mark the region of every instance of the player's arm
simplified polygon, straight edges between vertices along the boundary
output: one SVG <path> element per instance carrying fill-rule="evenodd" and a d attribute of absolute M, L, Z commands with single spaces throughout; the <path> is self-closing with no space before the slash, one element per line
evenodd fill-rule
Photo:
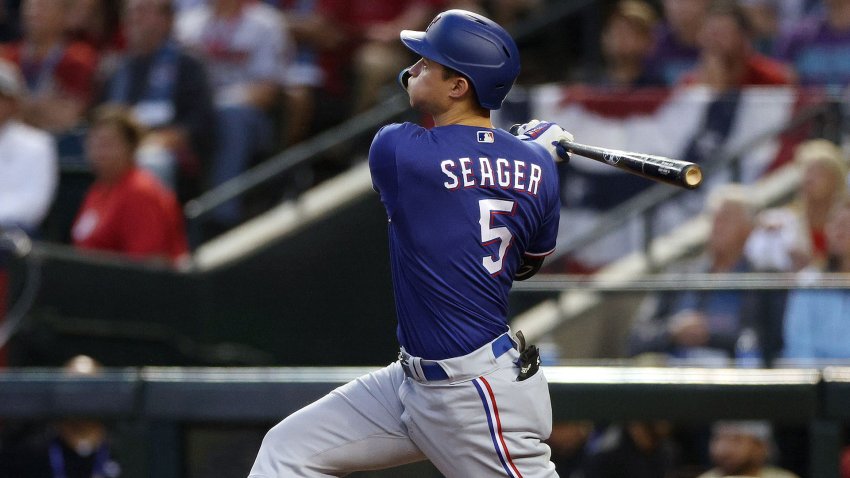
<path fill-rule="evenodd" d="M 541 256 L 536 256 L 524 255 L 514 277 L 514 280 L 521 281 L 525 280 L 535 275 L 542 267 L 545 257 Z"/>

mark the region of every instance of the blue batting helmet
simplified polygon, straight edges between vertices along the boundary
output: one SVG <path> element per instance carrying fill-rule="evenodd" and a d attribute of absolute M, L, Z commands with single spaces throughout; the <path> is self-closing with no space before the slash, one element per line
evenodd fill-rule
<path fill-rule="evenodd" d="M 405 30 L 400 33 L 401 40 L 407 48 L 424 57 L 457 71 L 467 77 L 473 84 L 480 106 L 492 110 L 499 109 L 519 73 L 520 67 L 519 53 L 515 42 L 501 26 L 489 19 L 478 14 L 464 10 L 454 9 L 439 13 L 432 21 L 424 32 Z M 406 68 L 399 76 L 399 81 L 405 86 L 409 75 Z"/>

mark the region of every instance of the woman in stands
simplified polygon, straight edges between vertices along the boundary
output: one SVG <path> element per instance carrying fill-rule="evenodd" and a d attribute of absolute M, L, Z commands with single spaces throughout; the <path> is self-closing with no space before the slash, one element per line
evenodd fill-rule
<path fill-rule="evenodd" d="M 188 248 L 182 214 L 175 196 L 149 173 L 137 167 L 134 155 L 143 137 L 143 131 L 127 110 L 114 106 L 104 106 L 97 110 L 86 138 L 85 147 L 86 157 L 94 172 L 96 180 L 88 192 L 72 228 L 73 244 L 80 248 L 109 251 L 125 254 L 134 258 L 156 258 L 176 262 L 186 257 Z"/>

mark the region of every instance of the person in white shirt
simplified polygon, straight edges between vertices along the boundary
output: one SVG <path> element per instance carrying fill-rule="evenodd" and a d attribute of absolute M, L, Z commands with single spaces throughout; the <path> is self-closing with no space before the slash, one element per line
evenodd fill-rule
<path fill-rule="evenodd" d="M 291 43 L 282 13 L 271 6 L 246 0 L 212 0 L 206 3 L 179 13 L 176 25 L 176 37 L 180 43 L 198 56 L 206 64 L 213 93 L 218 123 L 217 146 L 211 167 L 211 185 L 216 186 L 236 176 L 245 170 L 256 155 L 269 153 L 272 146 L 273 134 L 273 122 L 269 113 L 275 105 L 287 80 L 287 70 L 291 60 Z M 223 225 L 232 226 L 242 218 L 238 202 L 231 201 L 213 212 L 212 218 Z"/>
<path fill-rule="evenodd" d="M 16 119 L 20 101 L 25 91 L 21 74 L 17 66 L 5 60 L 0 60 L 0 230 L 7 228 L 19 228 L 30 234 L 36 233 L 49 210 L 57 188 L 58 180 L 58 163 L 56 146 L 52 136 L 43 131 L 24 124 Z"/>

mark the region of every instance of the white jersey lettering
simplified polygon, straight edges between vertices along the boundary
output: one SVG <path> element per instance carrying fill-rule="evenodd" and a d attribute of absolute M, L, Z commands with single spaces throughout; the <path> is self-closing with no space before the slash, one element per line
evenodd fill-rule
<path fill-rule="evenodd" d="M 483 157 L 479 157 L 480 171 L 480 187 L 495 187 L 495 181 L 491 164 L 489 158 Z"/>
<path fill-rule="evenodd" d="M 525 190 L 525 186 L 524 181 L 526 174 L 525 175 L 526 163 L 523 161 L 515 161 L 514 166 L 514 188 L 518 190 Z"/>
<path fill-rule="evenodd" d="M 443 182 L 444 186 L 448 189 L 454 189 L 459 186 L 459 182 L 458 178 L 450 169 L 456 168 L 455 162 L 449 159 L 441 162 L 441 169 L 444 174 L 449 178 L 449 181 Z"/>
<path fill-rule="evenodd" d="M 542 169 L 539 165 L 531 164 L 529 178 L 528 188 L 528 192 L 536 197 L 542 176 Z"/>
<path fill-rule="evenodd" d="M 492 159 L 485 157 L 478 157 L 477 169 L 473 168 L 474 161 L 470 158 L 466 157 L 455 160 L 449 159 L 441 161 L 440 166 L 442 173 L 449 179 L 443 182 L 444 187 L 449 190 L 458 190 L 461 186 L 465 188 L 476 187 L 487 188 L 498 187 L 526 192 L 536 197 L 542 180 L 543 172 L 542 167 L 536 164 L 518 160 L 514 161 L 503 158 L 496 158 L 494 167 Z"/>
<path fill-rule="evenodd" d="M 471 160 L 470 158 L 460 158 L 461 169 L 463 180 L 463 187 L 471 187 L 476 185 L 472 169 L 470 168 Z"/>
<path fill-rule="evenodd" d="M 508 188 L 511 184 L 511 172 L 510 163 L 506 159 L 502 158 L 498 158 L 496 162 L 496 166 L 498 182 L 499 186 L 503 188 Z"/>

